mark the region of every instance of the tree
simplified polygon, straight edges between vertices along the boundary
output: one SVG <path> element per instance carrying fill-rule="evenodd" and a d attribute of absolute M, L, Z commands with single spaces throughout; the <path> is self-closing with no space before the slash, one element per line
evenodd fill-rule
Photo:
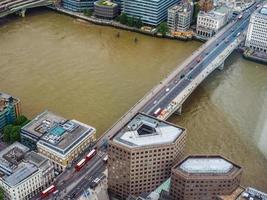
<path fill-rule="evenodd" d="M 14 126 L 13 125 L 12 130 L 10 134 L 10 140 L 12 143 L 16 141 L 20 141 L 20 134 L 21 126 Z"/>
<path fill-rule="evenodd" d="M 160 23 L 160 24 L 158 28 L 158 32 L 162 34 L 164 36 L 169 32 L 169 28 L 167 24 L 167 22 L 164 22 Z"/>
<path fill-rule="evenodd" d="M 21 125 L 27 121 L 28 121 L 27 117 L 23 116 L 25 115 L 21 115 L 17 117 L 13 124 L 16 125 Z"/>
<path fill-rule="evenodd" d="M 92 10 L 88 9 L 84 9 L 83 12 L 84 15 L 89 17 L 92 16 L 93 12 Z"/>
<path fill-rule="evenodd" d="M 0 187 L 0 200 L 4 200 L 4 191 L 2 187 Z"/>
<path fill-rule="evenodd" d="M 123 12 L 120 16 L 120 23 L 126 25 L 128 21 L 128 16 L 124 13 Z"/>
<path fill-rule="evenodd" d="M 127 25 L 131 27 L 135 26 L 134 25 L 134 17 L 132 16 L 130 17 L 128 17 L 127 21 Z"/>
<path fill-rule="evenodd" d="M 3 138 L 4 142 L 9 143 L 10 141 L 10 135 L 12 131 L 13 125 L 10 124 L 4 127 Z"/>
<path fill-rule="evenodd" d="M 197 21 L 197 17 L 200 10 L 200 6 L 198 2 L 195 2 L 194 5 L 193 19 L 194 23 L 195 22 Z"/>
<path fill-rule="evenodd" d="M 136 21 L 135 25 L 137 28 L 141 28 L 143 26 L 143 22 L 142 22 L 141 18 L 138 18 Z"/>

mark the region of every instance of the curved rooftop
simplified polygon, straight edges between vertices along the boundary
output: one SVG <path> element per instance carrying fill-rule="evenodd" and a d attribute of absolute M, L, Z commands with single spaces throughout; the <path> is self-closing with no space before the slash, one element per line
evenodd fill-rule
<path fill-rule="evenodd" d="M 218 174 L 227 173 L 233 168 L 233 164 L 222 158 L 218 157 L 213 157 L 207 158 L 203 157 L 199 157 L 195 158 L 193 157 L 185 160 L 180 166 L 180 168 L 184 171 L 188 173 L 195 173 L 199 174 L 206 173 L 204 174 L 211 173 L 216 173 Z"/>

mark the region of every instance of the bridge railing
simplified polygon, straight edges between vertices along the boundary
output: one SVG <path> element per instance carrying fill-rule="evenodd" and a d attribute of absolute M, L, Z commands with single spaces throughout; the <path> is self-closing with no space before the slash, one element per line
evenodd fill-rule
<path fill-rule="evenodd" d="M 124 125 L 128 122 L 129 118 L 132 118 L 142 107 L 138 109 L 138 105 L 143 101 L 147 100 L 148 98 L 147 103 L 152 97 L 153 99 L 152 93 L 153 95 L 158 92 L 168 84 L 176 76 L 194 59 L 198 56 L 211 44 L 224 34 L 225 31 L 228 30 L 234 26 L 235 22 L 233 19 L 232 21 L 225 26 L 217 33 L 204 44 L 199 48 L 193 52 L 193 54 L 189 57 L 180 65 L 179 65 L 164 78 L 159 84 L 154 87 L 149 91 L 123 115 L 97 140 L 99 141 L 110 134 L 113 134 L 112 131 L 115 132 L 117 131 Z M 117 129 L 116 126 L 120 126 Z M 128 116 L 127 120 L 125 118 Z"/>

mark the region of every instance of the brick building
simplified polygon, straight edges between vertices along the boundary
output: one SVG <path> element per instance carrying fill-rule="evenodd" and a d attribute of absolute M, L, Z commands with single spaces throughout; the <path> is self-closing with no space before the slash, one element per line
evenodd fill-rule
<path fill-rule="evenodd" d="M 242 168 L 229 160 L 218 155 L 198 155 L 194 156 L 189 156 L 177 164 L 172 168 L 171 181 L 170 195 L 172 200 L 211 200 L 215 199 L 219 195 L 225 195 L 230 194 L 240 185 L 240 181 L 242 172 Z"/>
<path fill-rule="evenodd" d="M 180 161 L 184 154 L 185 139 L 186 133 L 185 129 L 172 124 L 144 114 L 138 113 L 120 130 L 110 139 L 108 151 L 109 160 L 108 165 L 108 188 L 111 193 L 121 199 L 125 199 L 130 195 L 134 195 L 138 196 L 142 193 L 147 193 L 152 191 L 170 176 L 172 166 L 179 161 Z"/>

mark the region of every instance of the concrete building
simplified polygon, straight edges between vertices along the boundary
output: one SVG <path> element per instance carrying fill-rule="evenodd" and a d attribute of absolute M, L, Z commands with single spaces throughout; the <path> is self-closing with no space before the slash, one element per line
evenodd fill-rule
<path fill-rule="evenodd" d="M 27 200 L 41 192 L 44 188 L 51 184 L 54 178 L 54 171 L 52 163 L 47 159 L 39 154 L 34 152 L 30 152 L 30 149 L 23 145 L 17 142 L 16 142 L 11 145 L 5 149 L 0 152 L 0 185 L 3 189 L 5 193 L 5 199 L 12 200 Z"/>
<path fill-rule="evenodd" d="M 2 133 L 4 127 L 8 124 L 13 123 L 18 116 L 21 115 L 21 109 L 20 100 L 17 98 L 13 97 L 10 95 L 0 92 L 0 133 Z"/>
<path fill-rule="evenodd" d="M 136 17 L 141 19 L 144 24 L 155 26 L 159 25 L 161 22 L 167 19 L 167 10 L 172 6 L 177 3 L 177 0 L 153 0 L 155 1 L 147 0 L 123 0 L 122 3 L 122 12 L 127 14 L 128 15 Z"/>
<path fill-rule="evenodd" d="M 251 16 L 248 29 L 247 34 L 245 45 L 245 46 L 250 48 L 256 51 L 267 53 L 267 3 L 264 3 L 266 4 L 256 10 Z"/>
<path fill-rule="evenodd" d="M 115 3 L 107 0 L 100 0 L 94 3 L 94 14 L 96 17 L 108 19 L 112 19 L 118 16 L 119 10 L 118 4 Z"/>
<path fill-rule="evenodd" d="M 152 191 L 156 188 L 170 176 L 171 168 L 174 164 L 182 158 L 184 151 L 186 133 L 185 129 L 164 121 L 155 118 L 141 113 L 138 113 L 120 130 L 110 139 L 108 151 L 109 160 L 108 165 L 108 188 L 111 193 L 122 199 L 126 199 L 129 195 L 133 195 L 137 196 L 144 192 L 147 193 Z"/>
<path fill-rule="evenodd" d="M 175 5 L 168 9 L 168 19 L 167 21 L 170 31 L 174 32 L 177 31 L 187 31 L 189 28 L 192 21 L 193 7 L 194 6 L 190 4 L 192 3 L 187 2 L 183 3 L 183 2 L 176 5 Z"/>
<path fill-rule="evenodd" d="M 54 165 L 55 169 L 60 172 L 64 170 L 67 166 L 71 164 L 74 159 L 87 148 L 91 146 L 95 141 L 95 134 L 96 130 L 92 127 L 75 120 L 68 120 L 49 111 L 45 111 L 39 115 L 28 124 L 23 127 L 21 131 L 21 141 L 27 146 L 33 149 L 37 149 L 38 152 L 43 155 L 50 159 Z"/>
<path fill-rule="evenodd" d="M 201 11 L 199 12 L 197 20 L 197 33 L 198 37 L 203 39 L 207 39 L 211 37 L 217 33 L 224 25 L 226 25 L 232 16 L 232 9 L 228 8 L 224 6 L 220 6 L 222 7 L 218 7 L 213 10 L 206 13 L 207 12 Z"/>
<path fill-rule="evenodd" d="M 225 195 L 230 194 L 240 185 L 240 181 L 242 172 L 242 168 L 230 161 L 218 155 L 207 156 L 203 155 L 197 155 L 193 156 L 189 156 L 177 164 L 172 168 L 170 193 L 171 199 L 175 200 L 179 199 L 180 200 L 210 200 L 215 199 L 219 195 Z"/>
<path fill-rule="evenodd" d="M 84 12 L 86 10 L 93 10 L 94 8 L 94 2 L 97 0 L 62 0 L 61 3 L 64 8 L 71 11 L 76 12 Z"/>

